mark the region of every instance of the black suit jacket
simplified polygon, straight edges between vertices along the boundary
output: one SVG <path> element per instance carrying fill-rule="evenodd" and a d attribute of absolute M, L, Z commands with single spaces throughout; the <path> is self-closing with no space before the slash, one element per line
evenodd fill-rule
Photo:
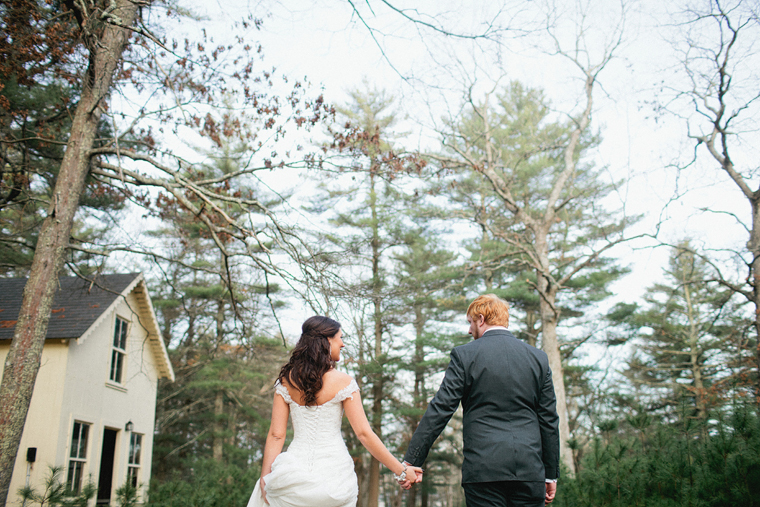
<path fill-rule="evenodd" d="M 420 466 L 424 463 L 430 448 L 462 401 L 464 417 L 463 425 L 464 457 L 462 469 L 462 483 L 509 481 L 542 481 L 559 477 L 559 437 L 555 395 L 547 356 L 544 352 L 524 343 L 505 330 L 490 330 L 478 339 L 453 349 L 450 354 L 451 359 L 440 388 L 431 402 L 411 440 L 405 459 L 410 464 Z"/>

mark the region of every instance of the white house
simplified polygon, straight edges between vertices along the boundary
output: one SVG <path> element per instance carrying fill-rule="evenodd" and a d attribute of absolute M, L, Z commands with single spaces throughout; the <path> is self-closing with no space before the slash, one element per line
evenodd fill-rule
<path fill-rule="evenodd" d="M 155 413 L 158 379 L 175 379 L 142 273 L 98 276 L 92 283 L 75 277 L 62 277 L 54 300 L 41 362 L 13 473 L 8 505 L 22 505 L 17 490 L 27 484 L 40 490 L 51 465 L 63 467 L 62 479 L 74 491 L 78 491 L 89 479 L 97 485 L 97 505 L 107 505 L 115 500 L 115 490 L 128 481 L 140 487 L 141 498 L 150 481 Z M 4 363 L 9 350 L 26 279 L 0 279 L 0 365 Z"/>

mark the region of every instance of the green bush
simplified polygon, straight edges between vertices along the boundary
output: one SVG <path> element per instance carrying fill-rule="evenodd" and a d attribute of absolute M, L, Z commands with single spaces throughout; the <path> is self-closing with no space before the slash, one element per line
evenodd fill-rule
<path fill-rule="evenodd" d="M 64 467 L 56 466 L 50 466 L 49 470 L 44 482 L 44 488 L 41 492 L 32 487 L 24 487 L 19 489 L 18 494 L 22 498 L 25 505 L 30 505 L 37 504 L 41 507 L 87 507 L 91 499 L 94 498 L 97 492 L 97 487 L 90 479 L 83 485 L 79 494 L 73 496 L 66 486 L 60 479 Z"/>
<path fill-rule="evenodd" d="M 169 480 L 162 483 L 153 482 L 150 487 L 149 500 L 146 506 L 153 507 L 217 507 L 246 506 L 254 487 L 255 483 L 260 477 L 260 464 L 255 464 L 245 470 L 233 465 L 224 465 L 212 460 L 205 460 L 194 463 L 190 476 L 182 476 L 177 474 Z"/>
<path fill-rule="evenodd" d="M 138 487 L 133 486 L 131 483 L 127 482 L 115 491 L 117 500 L 118 507 L 135 507 L 139 504 Z"/>
<path fill-rule="evenodd" d="M 720 421 L 709 428 L 699 427 L 691 422 L 677 425 L 655 424 L 631 432 L 594 440 L 585 454 L 575 478 L 561 478 L 555 505 L 559 507 L 633 507 L 723 507 L 727 506 L 760 507 L 760 420 L 751 410 L 742 409 L 726 421 Z"/>

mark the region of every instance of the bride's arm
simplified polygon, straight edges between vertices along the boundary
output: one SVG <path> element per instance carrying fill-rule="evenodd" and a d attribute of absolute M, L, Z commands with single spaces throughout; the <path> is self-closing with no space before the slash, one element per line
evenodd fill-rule
<path fill-rule="evenodd" d="M 261 485 L 262 495 L 264 492 L 264 482 L 263 477 L 270 473 L 272 464 L 276 457 L 281 453 L 287 433 L 287 423 L 289 415 L 289 406 L 282 396 L 275 392 L 274 396 L 272 414 L 270 426 L 265 445 L 261 475 Z"/>
<path fill-rule="evenodd" d="M 364 447 L 380 462 L 396 475 L 400 475 L 404 470 L 404 465 L 397 459 L 392 454 L 386 447 L 372 429 L 367 419 L 359 392 L 354 392 L 352 398 L 347 398 L 343 403 L 344 411 L 349 420 L 352 428 Z M 406 469 L 407 476 L 407 480 L 414 484 L 416 477 L 414 470 L 410 467 Z"/>

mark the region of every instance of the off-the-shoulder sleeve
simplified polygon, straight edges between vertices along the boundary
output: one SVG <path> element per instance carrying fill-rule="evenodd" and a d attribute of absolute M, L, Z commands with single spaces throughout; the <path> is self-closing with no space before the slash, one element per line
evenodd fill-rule
<path fill-rule="evenodd" d="M 275 383 L 275 391 L 276 393 L 281 395 L 288 404 L 292 403 L 293 401 L 286 387 L 281 384 L 279 380 Z"/>
<path fill-rule="evenodd" d="M 353 399 L 353 393 L 359 391 L 359 386 L 353 378 L 350 383 L 345 387 L 338 392 L 333 399 L 338 402 L 341 402 L 349 398 Z"/>

